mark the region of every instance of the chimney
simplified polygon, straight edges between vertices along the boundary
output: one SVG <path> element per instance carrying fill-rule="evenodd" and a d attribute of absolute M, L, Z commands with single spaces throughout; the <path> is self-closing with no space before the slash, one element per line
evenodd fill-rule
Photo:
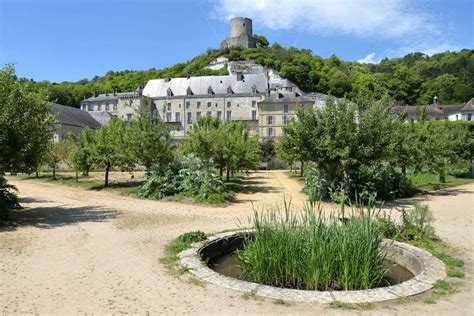
<path fill-rule="evenodd" d="M 243 77 L 243 75 L 241 71 L 237 71 L 236 73 L 236 77 L 237 81 L 242 81 Z"/>
<path fill-rule="evenodd" d="M 169 82 L 170 80 L 170 76 L 169 75 L 165 75 L 163 76 L 164 82 Z"/>
<path fill-rule="evenodd" d="M 296 85 L 292 85 L 291 88 L 291 93 L 293 97 L 296 97 L 297 95 L 297 90 Z"/>
<path fill-rule="evenodd" d="M 441 107 L 439 102 L 439 98 L 435 95 L 433 98 L 433 105 L 435 110 L 441 110 Z"/>

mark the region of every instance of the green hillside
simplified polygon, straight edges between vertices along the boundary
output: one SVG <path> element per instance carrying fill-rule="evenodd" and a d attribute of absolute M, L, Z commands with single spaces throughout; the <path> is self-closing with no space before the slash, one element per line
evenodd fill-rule
<path fill-rule="evenodd" d="M 421 53 L 409 54 L 402 58 L 384 59 L 378 64 L 363 64 L 343 61 L 334 55 L 325 59 L 305 49 L 285 48 L 276 43 L 269 47 L 249 48 L 244 49 L 237 48 L 222 50 L 210 50 L 205 54 L 200 55 L 187 62 L 177 64 L 171 67 L 159 70 L 154 68 L 144 71 L 109 71 L 102 77 L 97 76 L 90 80 L 85 79 L 75 82 L 52 83 L 45 81 L 33 83 L 40 89 L 46 90 L 51 100 L 66 105 L 78 107 L 84 95 L 89 96 L 95 92 L 130 91 L 152 79 L 161 78 L 166 74 L 175 77 L 226 74 L 226 69 L 215 71 L 204 68 L 216 57 L 223 55 L 232 60 L 241 60 L 250 59 L 276 70 L 283 76 L 291 80 L 304 90 L 330 94 L 340 97 L 344 96 L 353 97 L 360 93 L 369 93 L 378 98 L 388 94 L 397 104 L 428 104 L 434 95 L 438 96 L 443 104 L 464 103 L 474 96 L 474 50 L 463 50 L 459 52 L 449 52 L 437 54 L 429 57 Z"/>

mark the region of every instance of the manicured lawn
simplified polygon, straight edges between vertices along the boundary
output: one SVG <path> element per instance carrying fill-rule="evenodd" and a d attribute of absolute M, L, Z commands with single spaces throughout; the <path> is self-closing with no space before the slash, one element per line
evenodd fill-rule
<path fill-rule="evenodd" d="M 457 186 L 474 182 L 474 179 L 466 178 L 458 178 L 451 176 L 446 176 L 446 183 L 439 183 L 437 175 L 428 173 L 422 173 L 416 174 L 409 172 L 407 176 L 410 180 L 416 189 L 423 191 L 429 191 L 442 189 L 450 187 Z"/>

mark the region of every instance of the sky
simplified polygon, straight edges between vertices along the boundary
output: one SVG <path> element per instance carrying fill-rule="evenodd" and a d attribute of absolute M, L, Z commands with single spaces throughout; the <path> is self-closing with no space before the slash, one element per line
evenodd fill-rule
<path fill-rule="evenodd" d="M 315 54 L 326 58 L 334 54 L 343 60 L 376 63 L 385 57 L 400 57 L 411 52 L 422 52 L 429 55 L 449 50 L 474 49 L 474 0 L 254 0 L 17 0 L 0 0 L 0 67 L 9 62 L 15 63 L 18 76 L 36 80 L 48 80 L 52 82 L 73 81 L 103 75 L 108 71 L 160 69 L 189 60 L 211 48 L 219 48 L 220 42 L 230 34 L 229 18 L 235 16 L 252 17 L 254 33 L 266 36 L 270 43 L 277 42 L 283 46 L 309 49 Z"/>

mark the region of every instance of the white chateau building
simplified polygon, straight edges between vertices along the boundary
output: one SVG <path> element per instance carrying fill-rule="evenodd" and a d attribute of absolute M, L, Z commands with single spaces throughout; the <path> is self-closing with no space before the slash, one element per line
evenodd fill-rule
<path fill-rule="evenodd" d="M 89 113 L 103 124 L 113 117 L 128 121 L 132 120 L 142 96 L 150 98 L 153 102 L 159 117 L 172 126 L 171 135 L 176 141 L 180 141 L 198 118 L 205 115 L 214 116 L 223 121 L 242 121 L 249 129 L 252 135 L 258 135 L 262 139 L 277 137 L 282 134 L 282 126 L 288 122 L 290 117 L 296 113 L 296 109 L 301 106 L 320 106 L 324 104 L 324 95 L 318 94 L 304 95 L 302 91 L 290 80 L 280 77 L 277 72 L 250 61 L 230 61 L 222 56 L 217 58 L 207 67 L 211 69 L 221 69 L 227 66 L 229 75 L 174 78 L 165 75 L 163 79 L 149 80 L 143 90 L 139 89 L 133 92 L 97 94 L 82 101 L 81 108 Z M 252 20 L 244 18 L 232 18 L 231 23 L 231 37 L 225 40 L 221 46 L 225 47 L 236 46 L 255 47 L 254 39 L 252 33 Z"/>

